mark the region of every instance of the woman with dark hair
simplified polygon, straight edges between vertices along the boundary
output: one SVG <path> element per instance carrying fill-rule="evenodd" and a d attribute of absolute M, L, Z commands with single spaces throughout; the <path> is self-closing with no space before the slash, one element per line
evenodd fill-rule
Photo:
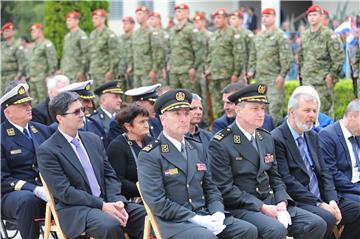
<path fill-rule="evenodd" d="M 128 199 L 132 201 L 139 202 L 140 200 L 140 195 L 135 184 L 138 180 L 137 175 L 136 162 L 139 151 L 154 139 L 149 134 L 149 123 L 148 125 L 149 113 L 145 108 L 135 104 L 128 105 L 130 106 L 122 108 L 115 118 L 118 124 L 122 129 L 124 133 L 116 137 L 110 144 L 107 149 L 108 158 L 122 184 L 122 194 Z"/>

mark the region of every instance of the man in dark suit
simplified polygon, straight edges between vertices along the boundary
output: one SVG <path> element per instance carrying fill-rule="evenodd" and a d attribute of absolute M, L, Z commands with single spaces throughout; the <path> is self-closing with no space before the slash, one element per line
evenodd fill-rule
<path fill-rule="evenodd" d="M 314 124 L 320 105 L 319 98 L 315 89 L 310 86 L 302 86 L 297 88 L 289 99 L 288 108 L 288 120 L 271 132 L 274 139 L 279 170 L 286 185 L 289 195 L 296 201 L 298 206 L 316 214 L 323 218 L 327 224 L 327 231 L 324 238 L 330 238 L 334 225 L 340 223 L 346 225 L 341 238 L 356 238 L 360 233 L 360 203 L 352 201 L 339 197 L 335 188 L 332 175 L 328 170 L 320 151 L 319 140 L 317 134 L 311 130 Z"/>
<path fill-rule="evenodd" d="M 190 239 L 201 238 L 257 238 L 257 231 L 254 226 L 244 221 L 234 218 L 224 211 L 221 194 L 212 182 L 201 144 L 183 137 L 189 131 L 191 93 L 181 89 L 169 91 L 159 97 L 154 106 L 155 110 L 160 116 L 163 127 L 163 131 L 155 141 L 144 148 L 140 153 L 137 163 L 140 186 L 143 197 L 155 216 L 163 238 L 186 238 Z"/>
<path fill-rule="evenodd" d="M 45 205 L 46 196 L 39 177 L 36 155 L 39 145 L 50 136 L 50 132 L 46 126 L 38 123 L 31 122 L 32 114 L 31 99 L 28 94 L 27 90 L 29 88 L 27 84 L 19 84 L 9 91 L 0 99 L 1 107 L 4 109 L 5 119 L 1 126 L 1 205 L 2 215 L 7 217 L 16 219 L 19 231 L 22 238 L 38 239 L 40 230 L 39 223 L 34 221 L 34 219 L 43 217 Z"/>
<path fill-rule="evenodd" d="M 262 84 L 252 84 L 230 95 L 228 99 L 236 105 L 236 118 L 233 124 L 216 134 L 210 142 L 208 155 L 213 179 L 223 195 L 225 207 L 236 217 L 254 224 L 258 229 L 259 238 L 284 238 L 288 235 L 296 238 L 317 239 L 321 238 L 325 231 L 326 226 L 324 221 L 319 217 L 300 208 L 295 207 L 295 203 L 286 191 L 286 187 L 278 173 L 273 140 L 268 132 L 261 128 L 265 115 L 265 106 L 268 102 L 266 96 L 267 86 Z"/>
<path fill-rule="evenodd" d="M 32 110 L 33 117 L 32 120 L 33 121 L 44 124 L 45 125 L 50 125 L 55 122 L 54 121 L 51 117 L 48 108 L 49 101 L 58 94 L 58 90 L 68 85 L 70 81 L 68 77 L 64 75 L 56 75 L 47 79 L 47 82 L 48 96 L 37 104 Z"/>
<path fill-rule="evenodd" d="M 124 238 L 125 231 L 133 238 L 142 238 L 145 212 L 143 206 L 127 202 L 125 197 L 121 195 L 121 185 L 107 159 L 104 147 L 99 137 L 91 133 L 79 131 L 83 126 L 84 108 L 79 99 L 79 95 L 73 92 L 64 92 L 52 99 L 49 105 L 51 115 L 58 123 L 58 130 L 45 142 L 39 147 L 38 156 L 39 169 L 56 201 L 56 208 L 59 216 L 61 228 L 68 237 L 73 238 L 77 237 L 83 232 L 92 237 L 107 239 Z"/>
<path fill-rule="evenodd" d="M 322 155 L 328 167 L 334 178 L 335 186 L 339 194 L 346 198 L 360 202 L 360 122 L 360 99 L 356 99 L 350 102 L 342 119 L 320 131 L 319 136 Z"/>

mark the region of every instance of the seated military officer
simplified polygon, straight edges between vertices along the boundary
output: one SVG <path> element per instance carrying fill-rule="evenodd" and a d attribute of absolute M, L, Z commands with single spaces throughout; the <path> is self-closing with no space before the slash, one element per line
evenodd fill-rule
<path fill-rule="evenodd" d="M 119 85 L 122 84 L 118 81 L 111 81 L 101 85 L 93 91 L 94 93 L 99 96 L 99 107 L 93 113 L 90 117 L 100 122 L 102 125 L 106 133 L 108 133 L 110 126 L 111 121 L 115 120 L 115 116 L 120 110 L 121 104 L 122 102 L 121 95 L 123 92 Z"/>
<path fill-rule="evenodd" d="M 222 193 L 224 200 L 225 209 L 230 211 L 234 216 L 254 224 L 258 230 L 260 238 L 269 238 L 277 239 L 284 238 L 288 235 L 296 238 L 321 239 L 326 229 L 326 222 L 318 216 L 299 208 L 295 207 L 293 201 L 286 191 L 286 187 L 278 173 L 273 140 L 268 132 L 261 128 L 265 115 L 265 106 L 268 102 L 266 96 L 267 87 L 262 84 L 252 84 L 230 95 L 229 100 L 235 104 L 236 118 L 231 125 L 217 133 L 210 142 L 208 154 L 213 179 Z"/>
<path fill-rule="evenodd" d="M 184 135 L 189 131 L 191 94 L 185 90 L 179 89 L 170 91 L 160 96 L 154 105 L 155 111 L 159 114 L 163 129 L 157 140 L 148 145 L 140 152 L 137 162 L 139 180 L 143 197 L 155 216 L 163 238 L 257 238 L 257 229 L 249 223 L 232 217 L 224 211 L 221 194 L 212 182 L 201 144 L 190 139 L 185 139 Z"/>
<path fill-rule="evenodd" d="M 97 135 L 101 138 L 103 143 L 105 147 L 106 148 L 108 144 L 108 140 L 105 131 L 100 122 L 90 117 L 90 115 L 93 111 L 95 108 L 94 100 L 95 96 L 92 92 L 91 89 L 91 85 L 92 87 L 93 80 L 87 80 L 89 81 L 79 82 L 73 83 L 59 90 L 59 93 L 64 92 L 73 92 L 77 93 L 80 97 L 80 101 L 85 108 L 85 117 L 83 118 L 84 122 L 84 126 L 81 130 L 91 132 Z M 52 128 L 54 128 L 54 125 L 52 125 Z"/>
<path fill-rule="evenodd" d="M 0 99 L 1 107 L 4 109 L 5 119 L 1 126 L 1 205 L 2 215 L 11 218 L 15 218 L 22 238 L 28 238 L 32 239 L 39 238 L 39 234 L 40 230 L 39 223 L 34 221 L 35 218 L 43 217 L 46 197 L 39 178 L 36 154 L 38 146 L 50 136 L 50 132 L 47 127 L 41 124 L 29 121 L 32 119 L 31 104 L 31 99 L 28 94 L 28 84 L 19 84 L 9 91 Z"/>

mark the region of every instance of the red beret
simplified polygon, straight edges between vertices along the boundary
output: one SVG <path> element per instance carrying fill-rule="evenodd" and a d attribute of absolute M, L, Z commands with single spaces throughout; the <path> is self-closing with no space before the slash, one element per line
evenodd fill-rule
<path fill-rule="evenodd" d="M 214 17 L 218 15 L 228 16 L 227 15 L 227 13 L 225 9 L 223 8 L 221 8 L 216 10 L 212 13 L 212 17 Z"/>
<path fill-rule="evenodd" d="M 8 30 L 12 30 L 16 28 L 14 27 L 13 23 L 9 22 L 7 23 L 5 23 L 2 28 L 2 31 Z"/>
<path fill-rule="evenodd" d="M 194 15 L 196 16 L 193 17 L 194 22 L 196 20 L 205 20 L 206 18 L 204 14 L 202 13 L 198 13 Z"/>
<path fill-rule="evenodd" d="M 186 4 L 179 4 L 175 6 L 175 10 L 182 9 L 189 9 L 189 6 Z"/>
<path fill-rule="evenodd" d="M 38 23 L 34 24 L 29 28 L 29 30 L 30 32 L 36 29 L 43 29 L 43 25 Z"/>
<path fill-rule="evenodd" d="M 312 12 L 317 12 L 321 14 L 323 13 L 323 9 L 318 5 L 314 5 L 310 7 L 309 7 L 306 13 L 307 14 L 311 13 Z"/>
<path fill-rule="evenodd" d="M 69 18 L 80 18 L 80 14 L 78 12 L 74 11 L 70 12 L 69 11 L 66 15 L 66 19 Z"/>
<path fill-rule="evenodd" d="M 106 17 L 107 16 L 107 12 L 105 10 L 101 9 L 96 9 L 98 10 L 94 10 L 92 13 L 92 16 L 99 16 Z"/>
<path fill-rule="evenodd" d="M 276 12 L 274 8 L 264 8 L 266 9 L 262 10 L 261 14 L 263 15 L 267 14 L 268 15 L 276 15 Z"/>
<path fill-rule="evenodd" d="M 243 12 L 239 10 L 237 11 L 235 11 L 232 15 L 232 16 L 236 16 L 240 18 L 243 18 Z"/>
<path fill-rule="evenodd" d="M 161 17 L 160 13 L 156 12 L 153 12 L 148 16 L 152 17 L 156 17 L 161 18 Z"/>
<path fill-rule="evenodd" d="M 329 15 L 329 11 L 328 11 L 325 9 L 323 9 L 323 14 L 325 15 Z"/>
<path fill-rule="evenodd" d="M 122 20 L 123 22 L 127 21 L 133 23 L 135 23 L 134 19 L 132 18 L 134 17 L 128 16 L 124 17 Z"/>
<path fill-rule="evenodd" d="M 146 6 L 141 6 L 137 8 L 135 12 L 141 11 L 144 12 L 149 12 L 149 8 Z"/>

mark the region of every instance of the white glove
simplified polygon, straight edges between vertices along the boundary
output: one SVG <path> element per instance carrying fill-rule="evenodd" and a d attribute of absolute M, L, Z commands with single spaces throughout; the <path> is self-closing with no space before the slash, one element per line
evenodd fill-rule
<path fill-rule="evenodd" d="M 215 213 L 211 216 L 213 221 L 217 223 L 217 225 L 212 232 L 216 235 L 217 235 L 223 231 L 226 227 L 226 225 L 224 225 L 225 214 L 221 212 L 220 213 L 219 211 Z"/>
<path fill-rule="evenodd" d="M 289 211 L 278 211 L 277 214 L 277 220 L 287 228 L 288 228 L 289 225 L 292 225 L 292 221 L 290 216 L 288 212 Z"/>
<path fill-rule="evenodd" d="M 206 228 L 207 229 L 213 232 L 218 231 L 219 231 L 220 228 L 219 223 L 218 221 L 213 221 L 212 216 L 210 215 L 203 216 L 199 215 L 195 215 L 194 217 L 189 219 L 189 221 L 196 224 Z"/>
<path fill-rule="evenodd" d="M 38 186 L 33 190 L 33 194 L 44 201 L 47 202 L 47 198 L 44 188 L 42 186 Z"/>

